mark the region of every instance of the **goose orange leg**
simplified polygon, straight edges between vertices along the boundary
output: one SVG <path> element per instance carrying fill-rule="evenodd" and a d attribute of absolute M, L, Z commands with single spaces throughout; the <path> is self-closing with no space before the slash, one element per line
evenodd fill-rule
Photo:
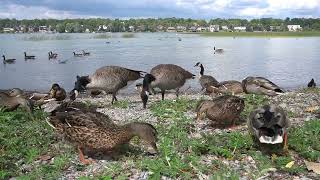
<path fill-rule="evenodd" d="M 81 149 L 83 149 L 79 146 L 78 145 L 79 158 L 81 162 L 85 165 L 87 165 L 95 162 L 95 161 L 87 159 L 85 159 L 84 155 Z"/>

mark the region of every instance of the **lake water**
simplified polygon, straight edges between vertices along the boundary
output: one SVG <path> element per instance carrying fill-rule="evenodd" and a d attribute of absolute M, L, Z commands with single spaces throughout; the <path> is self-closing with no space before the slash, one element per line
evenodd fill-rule
<path fill-rule="evenodd" d="M 195 74 L 199 74 L 199 69 L 194 67 L 195 63 L 199 61 L 205 66 L 205 73 L 214 76 L 218 81 L 229 80 L 241 80 L 249 76 L 264 76 L 285 89 L 290 89 L 305 86 L 312 77 L 320 81 L 320 37 L 293 38 L 234 37 L 204 37 L 194 34 L 156 33 L 136 33 L 134 38 L 123 38 L 121 33 L 113 33 L 109 39 L 94 39 L 95 34 L 39 35 L 51 39 L 55 36 L 65 36 L 67 40 L 47 40 L 36 41 L 28 39 L 37 35 L 33 34 L 0 35 L 0 55 L 4 54 L 9 58 L 16 58 L 16 64 L 0 64 L 0 89 L 7 89 L 17 87 L 30 90 L 48 90 L 52 83 L 58 83 L 68 90 L 72 89 L 77 75 L 90 75 L 98 68 L 107 65 L 116 65 L 149 72 L 151 68 L 160 63 L 170 63 L 179 65 Z M 85 57 L 73 57 L 72 51 L 79 51 L 83 49 L 91 52 L 91 56 Z M 59 54 L 59 59 L 67 63 L 59 65 L 58 60 L 48 60 L 48 50 Z M 23 51 L 38 57 L 34 60 L 24 60 Z M 224 54 L 213 54 L 213 46 L 224 49 Z M 192 80 L 186 85 L 194 88 L 199 88 L 197 80 Z M 131 88 L 123 91 L 131 92 Z M 178 41 L 179 36 L 182 41 Z"/>

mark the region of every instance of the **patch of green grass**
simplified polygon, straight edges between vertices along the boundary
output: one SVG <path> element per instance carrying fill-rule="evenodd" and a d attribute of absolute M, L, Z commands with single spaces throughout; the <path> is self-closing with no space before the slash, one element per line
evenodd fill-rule
<path fill-rule="evenodd" d="M 307 122 L 301 127 L 293 128 L 289 130 L 288 137 L 288 146 L 297 152 L 302 156 L 310 161 L 319 161 L 320 159 L 320 143 L 319 145 L 320 139 L 320 119 L 315 119 L 317 120 L 311 120 Z"/>
<path fill-rule="evenodd" d="M 320 36 L 320 31 L 305 31 L 301 32 L 200 32 L 195 34 L 199 34 L 202 36 L 208 37 L 217 36 L 226 37 L 224 36 L 235 37 L 307 37 Z"/>
<path fill-rule="evenodd" d="M 320 88 L 316 87 L 314 88 L 306 88 L 299 90 L 300 92 L 305 93 L 311 93 L 320 94 Z"/>
<path fill-rule="evenodd" d="M 131 33 L 124 33 L 126 34 L 122 34 L 122 38 L 134 38 L 135 36 L 135 34 Z"/>
<path fill-rule="evenodd" d="M 269 101 L 268 97 L 264 95 L 246 94 L 244 98 L 245 102 L 245 107 L 242 113 L 241 114 L 242 117 L 246 119 L 250 114 L 250 112 L 254 111 L 257 107 L 268 104 L 269 102 Z"/>
<path fill-rule="evenodd" d="M 129 107 L 129 101 L 127 100 L 123 100 L 119 101 L 115 101 L 112 106 L 117 108 L 126 109 Z"/>

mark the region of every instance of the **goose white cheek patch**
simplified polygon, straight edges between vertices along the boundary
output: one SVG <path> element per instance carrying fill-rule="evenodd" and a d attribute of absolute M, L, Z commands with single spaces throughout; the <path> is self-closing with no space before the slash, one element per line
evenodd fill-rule
<path fill-rule="evenodd" d="M 274 140 L 273 137 L 265 136 L 260 136 L 259 140 L 261 143 L 268 144 L 278 144 L 283 142 L 283 137 L 278 135 Z"/>

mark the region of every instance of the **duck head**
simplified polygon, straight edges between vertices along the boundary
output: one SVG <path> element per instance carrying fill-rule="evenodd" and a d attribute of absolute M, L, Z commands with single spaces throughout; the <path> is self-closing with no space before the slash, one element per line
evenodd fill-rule
<path fill-rule="evenodd" d="M 278 144 L 283 143 L 286 137 L 286 129 L 289 125 L 289 123 L 287 119 L 283 109 L 280 107 L 272 105 L 266 105 L 257 109 L 250 114 L 251 127 L 253 130 L 254 135 L 258 139 L 260 143 L 267 144 Z"/>
<path fill-rule="evenodd" d="M 71 100 L 75 100 L 78 95 L 80 92 L 84 92 L 86 89 L 87 84 L 91 83 L 90 82 L 90 80 L 89 76 L 78 76 L 76 77 L 77 79 L 75 83 L 74 89 L 70 92 L 70 98 Z"/>
<path fill-rule="evenodd" d="M 142 87 L 140 94 L 140 96 L 142 100 L 143 104 L 143 108 L 146 108 L 147 100 L 148 102 L 148 97 L 150 93 L 149 86 L 151 83 L 152 82 L 156 80 L 156 79 L 153 75 L 149 74 L 146 74 L 144 77 Z"/>

